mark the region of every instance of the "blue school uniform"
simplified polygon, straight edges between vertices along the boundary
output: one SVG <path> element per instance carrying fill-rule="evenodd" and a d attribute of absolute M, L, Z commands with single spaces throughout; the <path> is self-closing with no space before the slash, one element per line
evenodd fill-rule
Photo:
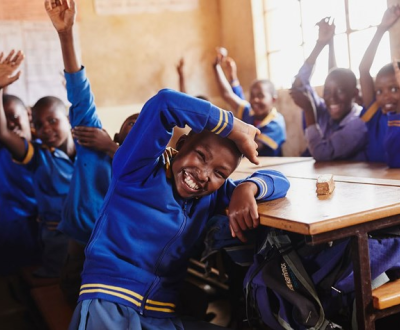
<path fill-rule="evenodd" d="M 400 114 L 389 113 L 387 116 L 388 120 L 388 124 L 387 133 L 384 142 L 384 147 L 388 166 L 394 168 L 400 168 Z"/>
<path fill-rule="evenodd" d="M 75 240 L 85 245 L 89 239 L 96 219 L 98 215 L 111 180 L 111 165 L 112 159 L 104 153 L 76 144 L 77 156 L 68 194 L 66 198 L 62 212 L 62 220 L 58 227 L 58 229 Z M 97 114 L 94 99 L 84 67 L 81 71 L 71 74 L 65 73 L 68 97 L 69 102 L 71 103 L 70 112 L 70 121 L 72 126 L 88 126 L 102 128 L 102 124 Z"/>
<path fill-rule="evenodd" d="M 386 134 L 388 126 L 388 116 L 384 114 L 378 106 L 375 101 L 369 108 L 363 109 L 360 115 L 361 119 L 366 123 L 368 131 L 368 143 L 366 149 L 366 155 L 367 161 L 372 162 L 386 162 L 384 146 L 384 141 Z"/>
<path fill-rule="evenodd" d="M 174 153 L 171 149 L 165 149 L 171 137 L 174 126 L 183 127 L 187 124 L 195 133 L 207 129 L 225 138 L 231 132 L 233 125 L 233 114 L 220 109 L 208 102 L 169 90 L 162 90 L 146 103 L 136 123 L 115 155 L 113 163 L 113 177 L 100 214 L 86 249 L 86 259 L 82 276 L 82 283 L 79 301 L 104 300 L 127 307 L 148 318 L 171 318 L 176 316 L 178 289 L 186 274 L 187 263 L 193 247 L 205 227 L 207 220 L 218 210 L 223 210 L 228 205 L 231 194 L 238 183 L 228 179 L 218 191 L 198 199 L 184 199 L 175 193 L 171 169 Z M 276 171 L 262 171 L 248 179 L 258 186 L 259 192 L 256 198 L 263 201 L 284 196 L 289 186 L 287 179 Z M 78 307 L 82 313 L 81 325 L 85 324 L 85 307 L 81 303 Z"/>
<path fill-rule="evenodd" d="M 284 118 L 274 107 L 270 112 L 260 123 L 254 118 L 254 114 L 252 113 L 250 104 L 244 100 L 243 102 L 239 107 L 237 111 L 236 117 L 249 124 L 256 126 L 262 133 L 255 138 L 263 144 L 263 148 L 259 149 L 258 152 L 259 156 L 282 156 L 282 146 L 286 139 L 286 130 Z"/>
<path fill-rule="evenodd" d="M 37 218 L 37 203 L 34 194 L 33 180 L 32 173 L 25 168 L 13 162 L 12 157 L 7 149 L 0 146 L 0 247 L 0 274 L 6 274 L 11 272 L 20 266 L 28 265 L 37 261 L 38 255 Z"/>

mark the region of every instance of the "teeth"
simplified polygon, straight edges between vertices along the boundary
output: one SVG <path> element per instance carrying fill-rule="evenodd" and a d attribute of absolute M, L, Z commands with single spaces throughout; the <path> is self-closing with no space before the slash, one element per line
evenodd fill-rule
<path fill-rule="evenodd" d="M 184 182 L 192 189 L 198 190 L 199 188 L 198 186 L 185 171 L 184 173 Z"/>

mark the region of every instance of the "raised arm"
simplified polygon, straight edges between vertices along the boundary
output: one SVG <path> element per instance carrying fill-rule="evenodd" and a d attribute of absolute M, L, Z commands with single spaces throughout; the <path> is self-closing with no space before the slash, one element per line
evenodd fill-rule
<path fill-rule="evenodd" d="M 0 143 L 5 146 L 16 160 L 23 160 L 27 152 L 26 141 L 7 128 L 7 121 L 2 101 L 3 97 L 3 89 L 11 84 L 19 78 L 20 72 L 18 69 L 24 58 L 23 52 L 19 51 L 17 53 L 13 50 L 3 60 L 3 53 L 0 53 Z"/>
<path fill-rule="evenodd" d="M 375 94 L 374 81 L 370 73 L 371 67 L 381 40 L 385 32 L 389 30 L 392 25 L 397 21 L 400 16 L 400 8 L 398 4 L 394 6 L 390 7 L 386 10 L 378 27 L 368 47 L 367 48 L 359 66 L 360 76 L 360 82 L 361 92 L 363 99 L 363 103 L 364 107 L 369 107 L 375 98 Z"/>
<path fill-rule="evenodd" d="M 245 100 L 243 90 L 237 75 L 237 66 L 235 61 L 230 57 L 225 57 L 223 63 L 224 61 L 225 67 L 226 65 L 227 74 L 231 87 L 233 91 L 237 96 L 243 100 Z"/>
<path fill-rule="evenodd" d="M 74 73 L 80 71 L 81 65 L 76 54 L 74 43 L 73 27 L 76 15 L 76 6 L 74 0 L 65 0 L 55 1 L 45 0 L 45 8 L 48 15 L 58 33 L 61 45 L 65 70 L 68 73 Z"/>
<path fill-rule="evenodd" d="M 186 93 L 186 85 L 185 78 L 183 70 L 184 66 L 184 58 L 181 58 L 176 68 L 177 70 L 179 81 L 179 91 L 183 93 Z"/>
<path fill-rule="evenodd" d="M 226 77 L 221 66 L 221 63 L 223 59 L 222 55 L 218 54 L 213 65 L 214 70 L 217 83 L 222 97 L 230 106 L 235 113 L 238 108 L 243 102 L 241 98 L 234 93 L 229 82 Z"/>

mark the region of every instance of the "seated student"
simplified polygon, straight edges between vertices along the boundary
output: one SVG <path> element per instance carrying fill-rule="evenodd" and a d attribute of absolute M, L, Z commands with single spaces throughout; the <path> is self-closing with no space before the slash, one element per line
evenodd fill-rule
<path fill-rule="evenodd" d="M 400 137 L 400 102 L 397 103 L 395 111 L 387 112 L 388 122 L 388 126 L 386 134 L 384 141 L 384 148 L 386 155 L 386 160 L 389 167 L 394 168 L 400 168 L 400 149 L 399 145 Z M 399 63 L 396 61 L 394 61 L 393 65 L 395 72 L 397 83 L 400 87 L 400 74 Z"/>
<path fill-rule="evenodd" d="M 250 103 L 246 102 L 234 92 L 222 69 L 221 64 L 224 59 L 223 55 L 219 53 L 213 65 L 218 85 L 220 89 L 221 95 L 225 101 L 229 104 L 234 111 L 236 117 L 247 123 L 254 125 L 261 130 L 261 134 L 256 137 L 256 141 L 258 145 L 258 152 L 260 156 L 281 156 L 282 152 L 281 148 L 286 139 L 286 131 L 284 117 L 275 109 L 274 104 L 277 98 L 277 94 L 274 86 L 270 80 L 258 80 L 252 83 L 250 90 Z"/>
<path fill-rule="evenodd" d="M 358 117 L 358 107 L 353 101 L 358 94 L 357 81 L 353 72 L 347 69 L 339 68 L 331 70 L 325 81 L 322 100 L 311 86 L 309 79 L 317 58 L 323 49 L 333 38 L 335 27 L 326 19 L 319 21 L 319 34 L 317 42 L 313 50 L 303 65 L 293 84 L 290 94 L 296 104 L 304 111 L 305 123 L 305 135 L 309 152 L 318 161 L 338 160 L 343 159 L 364 160 L 364 149 L 367 142 L 367 130 L 365 125 Z"/>
<path fill-rule="evenodd" d="M 33 180 L 32 173 L 25 168 L 20 166 L 13 161 L 11 155 L 4 146 L 0 143 L 0 252 L 0 275 L 6 275 L 16 271 L 20 267 L 35 264 L 39 261 L 39 247 L 37 241 L 37 203 L 34 195 Z M 21 99 L 13 95 L 4 94 L 2 98 L 7 124 L 7 129 L 14 134 L 31 142 L 32 137 L 28 115 L 28 111 Z"/>
<path fill-rule="evenodd" d="M 386 10 L 378 27 L 359 65 L 361 90 L 363 97 L 363 102 L 364 110 L 360 115 L 362 120 L 367 124 L 369 140 L 366 150 L 367 161 L 374 162 L 386 162 L 385 156 L 384 141 L 386 135 L 388 124 L 388 118 L 387 114 L 390 112 L 395 112 L 400 100 L 400 92 L 399 85 L 396 80 L 393 65 L 390 63 L 381 68 L 375 79 L 375 84 L 370 72 L 371 68 L 377 49 L 382 38 L 386 31 L 390 29 L 400 16 L 400 5 L 395 5 L 390 7 Z"/>

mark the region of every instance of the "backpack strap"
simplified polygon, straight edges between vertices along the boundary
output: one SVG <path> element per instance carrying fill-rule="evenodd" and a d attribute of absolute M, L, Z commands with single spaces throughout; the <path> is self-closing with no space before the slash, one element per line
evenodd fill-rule
<path fill-rule="evenodd" d="M 291 241 L 288 235 L 284 234 L 277 234 L 275 230 L 271 230 L 268 234 L 267 239 L 270 244 L 278 249 L 282 256 L 285 261 L 291 269 L 297 278 L 308 292 L 314 298 L 317 303 L 319 307 L 319 318 L 316 324 L 313 328 L 310 328 L 310 330 L 323 330 L 328 328 L 330 323 L 325 317 L 325 314 L 321 303 L 313 283 L 310 278 L 301 261 L 299 257 L 293 248 L 287 248 L 291 246 Z M 285 321 L 280 319 L 279 321 L 284 328 L 289 330 L 293 330 Z"/>

